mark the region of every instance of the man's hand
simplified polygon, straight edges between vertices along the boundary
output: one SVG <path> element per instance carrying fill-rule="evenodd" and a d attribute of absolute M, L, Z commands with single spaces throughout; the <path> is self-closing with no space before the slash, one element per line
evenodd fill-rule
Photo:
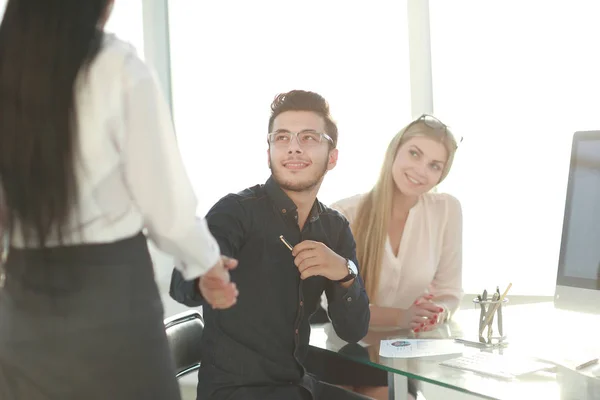
<path fill-rule="evenodd" d="M 238 261 L 234 259 L 223 256 L 206 274 L 199 278 L 198 287 L 204 299 L 215 309 L 227 309 L 234 305 L 237 301 L 238 291 L 235 283 L 230 282 L 230 277 L 229 270 L 233 269 L 237 267 Z"/>
<path fill-rule="evenodd" d="M 306 240 L 293 247 L 292 254 L 295 258 L 294 262 L 298 269 L 303 280 L 309 277 L 319 275 L 328 278 L 329 280 L 336 281 L 342 279 L 348 275 L 348 271 L 346 259 L 340 256 L 321 242 Z"/>
<path fill-rule="evenodd" d="M 401 327 L 407 327 L 416 332 L 429 331 L 435 329 L 441 321 L 441 315 L 444 311 L 444 308 L 432 302 L 433 295 L 428 294 L 422 296 L 415 301 L 411 307 L 403 312 L 400 324 Z"/>

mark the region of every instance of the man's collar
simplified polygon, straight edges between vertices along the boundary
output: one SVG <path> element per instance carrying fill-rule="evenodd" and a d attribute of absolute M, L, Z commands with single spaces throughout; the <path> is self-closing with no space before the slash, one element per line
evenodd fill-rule
<path fill-rule="evenodd" d="M 266 193 L 273 202 L 275 206 L 282 215 L 288 215 L 297 211 L 297 206 L 286 194 L 271 175 L 265 184 Z M 323 207 L 319 201 L 316 198 L 308 217 L 308 222 L 315 222 L 319 217 L 320 213 L 324 211 Z"/>

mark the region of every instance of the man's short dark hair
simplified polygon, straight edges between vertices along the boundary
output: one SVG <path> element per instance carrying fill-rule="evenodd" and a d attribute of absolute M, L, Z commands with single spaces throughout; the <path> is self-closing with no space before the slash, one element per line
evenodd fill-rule
<path fill-rule="evenodd" d="M 325 133 L 331 137 L 333 141 L 333 148 L 337 147 L 338 133 L 338 129 L 330 114 L 329 104 L 322 96 L 314 92 L 299 90 L 293 90 L 289 92 L 278 94 L 275 98 L 271 105 L 272 114 L 269 120 L 268 131 L 272 133 L 273 123 L 276 117 L 280 114 L 287 111 L 307 111 L 316 113 L 324 119 L 326 132 Z"/>

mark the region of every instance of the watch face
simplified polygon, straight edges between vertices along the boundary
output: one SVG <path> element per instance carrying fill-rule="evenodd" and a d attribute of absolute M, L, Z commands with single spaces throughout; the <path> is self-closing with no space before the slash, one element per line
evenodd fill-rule
<path fill-rule="evenodd" d="M 358 270 L 356 266 L 352 260 L 348 260 L 348 268 L 355 274 L 353 275 L 358 275 Z"/>

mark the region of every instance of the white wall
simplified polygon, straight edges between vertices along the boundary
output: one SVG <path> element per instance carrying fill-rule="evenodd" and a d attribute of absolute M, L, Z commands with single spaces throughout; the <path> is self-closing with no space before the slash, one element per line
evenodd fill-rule
<path fill-rule="evenodd" d="M 571 139 L 574 131 L 600 129 L 600 73 L 600 53 L 591 49 L 600 48 L 600 25 L 596 22 L 600 11 L 600 2 L 587 0 L 559 1 L 532 0 L 528 1 L 510 0 L 500 2 L 431 0 L 430 5 L 434 107 L 436 114 L 465 139 L 458 148 L 454 168 L 440 189 L 454 194 L 462 201 L 464 217 L 464 253 L 463 276 L 465 291 L 472 293 L 480 292 L 486 287 L 505 286 L 512 281 L 511 294 L 534 295 L 554 295 L 568 175 Z"/>
<path fill-rule="evenodd" d="M 169 9 L 174 111 L 175 123 L 185 162 L 200 200 L 199 214 L 203 214 L 222 196 L 265 181 L 268 177 L 266 136 L 271 103 L 276 94 L 293 89 L 314 90 L 329 100 L 332 114 L 339 127 L 339 159 L 337 167 L 326 176 L 319 198 L 328 203 L 369 189 L 376 179 L 386 146 L 391 138 L 410 118 L 410 81 L 408 55 L 406 0 L 381 0 L 370 2 L 368 8 L 361 2 L 309 0 L 299 3 L 288 0 L 212 2 L 171 0 Z"/>

